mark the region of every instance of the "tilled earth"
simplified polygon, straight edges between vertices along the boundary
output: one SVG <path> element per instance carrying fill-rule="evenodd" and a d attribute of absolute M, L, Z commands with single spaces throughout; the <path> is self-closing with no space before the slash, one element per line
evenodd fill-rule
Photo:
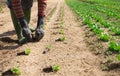
<path fill-rule="evenodd" d="M 9 10 L 7 7 L 3 9 L 3 11 L 4 12 L 0 13 L 0 76 L 13 76 L 13 75 L 9 73 L 9 69 L 13 68 L 11 67 L 19 66 L 19 67 L 21 70 L 21 76 L 106 76 L 108 73 L 101 70 L 101 68 L 99 66 L 99 58 L 90 52 L 88 46 L 86 45 L 85 38 L 85 34 L 82 28 L 79 27 L 83 24 L 82 23 L 79 19 L 79 21 L 77 21 L 75 16 L 69 7 L 65 4 L 64 0 L 48 0 L 47 13 L 47 15 L 45 21 L 45 35 L 43 39 L 41 41 L 37 42 L 32 42 L 25 44 L 21 46 L 17 44 L 17 39 L 12 22 L 10 17 Z M 32 11 L 30 26 L 35 27 L 37 22 L 37 3 L 35 1 Z M 53 65 L 54 65 L 56 64 L 60 65 L 60 70 L 57 72 L 44 72 L 43 69 Z M 20 53 L 27 49 L 27 48 L 31 49 L 31 51 L 30 55 L 26 56 L 27 55 L 17 55 Z M 59 41 L 59 37 L 60 39 L 61 37 L 65 37 L 65 41 Z M 50 50 L 46 49 L 47 44 L 48 45 L 52 45 L 51 46 Z M 61 26 L 64 33 L 65 34 L 60 34 Z M 113 76 L 120 76 L 115 73 Z"/>

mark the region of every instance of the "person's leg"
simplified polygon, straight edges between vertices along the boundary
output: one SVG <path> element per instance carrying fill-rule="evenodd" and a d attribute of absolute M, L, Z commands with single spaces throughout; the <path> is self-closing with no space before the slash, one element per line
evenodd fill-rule
<path fill-rule="evenodd" d="M 22 30 L 19 23 L 18 24 L 18 20 L 15 15 L 12 9 L 10 9 L 11 16 L 14 27 L 17 35 L 18 39 L 19 40 L 23 38 L 22 31 Z"/>
<path fill-rule="evenodd" d="M 24 13 L 27 20 L 28 24 L 30 23 L 31 15 L 31 8 L 33 4 L 33 0 L 22 0 L 21 2 Z M 33 33 L 35 30 L 36 29 L 33 29 L 30 25 L 30 29 Z"/>
<path fill-rule="evenodd" d="M 7 4 L 10 11 L 11 17 L 15 30 L 15 32 L 16 32 L 19 43 L 22 44 L 26 42 L 26 40 L 23 36 L 22 34 L 22 30 L 18 20 L 12 8 L 11 1 L 12 0 L 7 0 Z"/>
<path fill-rule="evenodd" d="M 43 27 L 44 21 L 45 12 L 47 4 L 47 1 L 46 3 L 47 0 L 38 0 L 38 20 L 35 34 L 35 39 L 38 41 L 42 39 L 44 35 Z"/>
<path fill-rule="evenodd" d="M 27 39 L 25 40 L 31 41 L 32 38 L 30 29 L 29 28 L 28 23 L 25 16 L 22 8 L 21 1 L 19 0 L 11 0 L 11 3 L 14 14 L 15 12 L 15 16 L 16 16 L 18 21 L 19 21 L 22 31 L 23 36 Z"/>

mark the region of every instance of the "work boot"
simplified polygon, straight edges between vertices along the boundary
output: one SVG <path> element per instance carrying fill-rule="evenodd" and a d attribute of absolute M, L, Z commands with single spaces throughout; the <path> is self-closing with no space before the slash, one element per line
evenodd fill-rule
<path fill-rule="evenodd" d="M 30 23 L 31 15 L 31 8 L 28 8 L 23 10 L 24 12 L 24 14 L 27 20 L 28 24 Z M 33 31 L 34 33 L 35 29 L 33 27 L 29 26 L 32 33 Z"/>
<path fill-rule="evenodd" d="M 29 41 L 33 40 L 32 39 L 31 30 L 29 28 L 28 23 L 25 17 L 21 17 L 20 19 L 19 17 L 19 21 L 22 29 L 22 33 L 25 38 Z"/>
<path fill-rule="evenodd" d="M 11 9 L 10 10 L 11 16 L 14 27 L 17 35 L 18 41 L 19 44 L 23 44 L 27 42 L 27 38 L 26 40 L 25 37 L 23 37 L 22 30 L 22 29 L 16 16 L 15 15 L 14 11 Z"/>
<path fill-rule="evenodd" d="M 35 35 L 35 40 L 39 41 L 40 40 L 44 37 L 43 25 L 43 21 L 44 17 L 40 16 L 39 18 L 38 16 L 37 28 L 36 26 Z"/>

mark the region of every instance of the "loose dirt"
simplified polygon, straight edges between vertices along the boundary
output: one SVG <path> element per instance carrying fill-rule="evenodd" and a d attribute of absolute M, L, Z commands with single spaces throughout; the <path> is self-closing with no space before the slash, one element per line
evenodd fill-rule
<path fill-rule="evenodd" d="M 10 17 L 9 10 L 7 7 L 3 9 L 3 12 L 5 13 L 0 13 L 0 76 L 14 76 L 9 73 L 9 69 L 13 67 L 18 66 L 20 67 L 22 73 L 21 76 L 103 76 L 108 75 L 107 72 L 101 71 L 101 69 L 99 66 L 99 58 L 90 52 L 88 47 L 86 44 L 85 39 L 85 35 L 84 30 L 79 26 L 83 25 L 81 21 L 77 21 L 75 16 L 74 14 L 69 7 L 65 4 L 64 0 L 48 0 L 47 13 L 45 25 L 45 35 L 44 37 L 41 41 L 37 42 L 32 42 L 25 44 L 21 46 L 16 43 L 17 41 L 17 39 L 12 22 Z M 37 3 L 35 2 L 33 7 L 32 10 L 31 20 L 30 25 L 32 25 L 34 28 L 37 22 Z M 56 64 L 60 65 L 60 70 L 57 72 L 50 72 L 48 73 L 43 71 L 43 69 L 50 66 L 54 65 Z M 31 51 L 30 55 L 26 56 L 27 55 L 16 55 L 19 53 L 23 52 L 23 51 L 28 48 L 32 50 Z M 55 41 L 58 39 L 62 37 L 63 36 L 65 37 L 65 41 Z M 59 30 L 61 29 L 61 25 L 64 32 L 64 36 L 63 34 L 59 34 Z M 46 51 L 46 46 L 48 45 L 51 45 L 51 47 L 49 51 Z M 43 52 L 45 51 L 47 52 L 44 55 Z M 114 76 L 117 76 L 117 74 L 114 74 Z"/>

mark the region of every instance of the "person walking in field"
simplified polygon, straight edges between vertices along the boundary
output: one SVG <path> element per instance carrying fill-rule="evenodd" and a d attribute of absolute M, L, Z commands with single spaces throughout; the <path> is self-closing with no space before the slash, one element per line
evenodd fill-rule
<path fill-rule="evenodd" d="M 33 4 L 33 0 L 7 0 L 8 7 L 10 8 L 11 17 L 13 22 L 14 27 L 18 38 L 19 43 L 23 44 L 24 43 L 28 42 L 32 40 L 32 31 L 29 27 L 29 25 L 28 25 L 30 21 L 31 9 L 31 8 Z M 47 4 L 46 1 L 48 0 L 37 0 L 38 4 L 38 18 L 37 25 L 35 29 L 35 35 L 34 39 L 37 41 L 41 40 L 43 38 L 44 34 L 44 32 L 42 28 L 43 27 L 45 12 Z"/>

